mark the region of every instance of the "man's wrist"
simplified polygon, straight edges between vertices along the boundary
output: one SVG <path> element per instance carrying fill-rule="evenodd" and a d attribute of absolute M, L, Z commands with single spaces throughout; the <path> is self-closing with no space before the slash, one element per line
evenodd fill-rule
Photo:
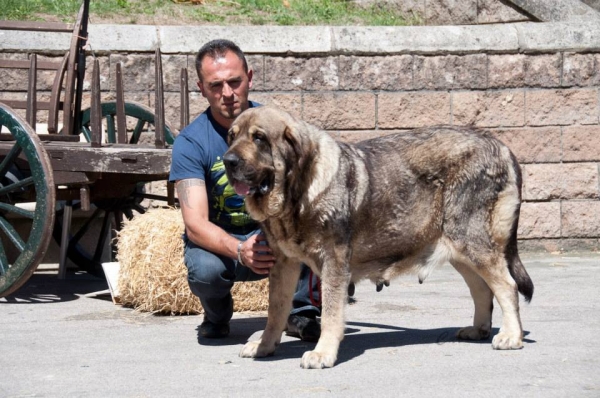
<path fill-rule="evenodd" d="M 242 260 L 241 251 L 243 242 L 241 241 L 240 241 L 237 246 L 237 253 L 238 263 L 243 266 L 245 266 Z"/>

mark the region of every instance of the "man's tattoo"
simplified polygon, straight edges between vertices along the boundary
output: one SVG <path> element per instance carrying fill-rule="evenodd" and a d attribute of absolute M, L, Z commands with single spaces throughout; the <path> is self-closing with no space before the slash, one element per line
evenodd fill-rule
<path fill-rule="evenodd" d="M 179 202 L 179 203 L 191 208 L 189 200 L 189 188 L 195 186 L 200 186 L 204 187 L 205 183 L 202 179 L 187 179 L 181 180 L 177 182 L 176 186 Z"/>

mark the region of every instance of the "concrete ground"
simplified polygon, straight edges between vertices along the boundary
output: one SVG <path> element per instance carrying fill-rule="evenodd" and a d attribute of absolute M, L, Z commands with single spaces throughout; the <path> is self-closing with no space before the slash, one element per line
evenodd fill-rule
<path fill-rule="evenodd" d="M 299 367 L 301 354 L 315 345 L 285 336 L 274 357 L 258 360 L 238 358 L 238 353 L 248 338 L 257 339 L 266 321 L 265 314 L 236 314 L 231 324 L 231 337 L 225 340 L 208 341 L 198 338 L 197 327 L 201 321 L 201 316 L 166 317 L 143 314 L 113 304 L 109 295 L 97 292 L 106 289 L 106 282 L 86 275 L 71 275 L 63 282 L 50 272 L 38 272 L 17 294 L 0 300 L 1 341 L 0 346 L 0 397 L 305 397 L 330 396 L 339 397 L 457 396 L 600 397 L 600 294 L 600 254 L 579 255 L 524 255 L 523 260 L 536 286 L 532 304 L 521 304 L 521 315 L 526 336 L 523 351 L 494 351 L 490 342 L 459 342 L 453 337 L 458 328 L 471 323 L 472 303 L 466 286 L 458 274 L 448 265 L 436 270 L 422 286 L 418 284 L 416 276 L 398 279 L 378 294 L 372 284 L 364 282 L 357 285 L 354 304 L 347 306 L 347 329 L 336 367 L 324 370 L 304 370 Z M 494 335 L 502 315 L 496 304 Z"/>

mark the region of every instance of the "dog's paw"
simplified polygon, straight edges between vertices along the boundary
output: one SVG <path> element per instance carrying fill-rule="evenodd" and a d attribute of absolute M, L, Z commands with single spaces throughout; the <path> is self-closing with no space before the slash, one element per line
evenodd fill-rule
<path fill-rule="evenodd" d="M 506 333 L 500 332 L 493 338 L 492 343 L 492 347 L 495 349 L 500 350 L 523 349 L 522 339 L 520 336 L 516 336 Z"/>
<path fill-rule="evenodd" d="M 303 354 L 301 362 L 301 367 L 305 369 L 320 369 L 333 367 L 336 360 L 336 356 L 323 354 L 316 351 L 308 351 Z"/>
<path fill-rule="evenodd" d="M 490 336 L 490 329 L 488 328 L 469 326 L 471 327 L 466 327 L 459 330 L 456 335 L 457 339 L 468 340 L 479 340 L 488 339 Z"/>
<path fill-rule="evenodd" d="M 275 348 L 269 349 L 263 345 L 262 345 L 260 341 L 252 341 L 245 344 L 239 354 L 240 357 L 245 358 L 254 358 L 265 357 L 273 354 Z"/>

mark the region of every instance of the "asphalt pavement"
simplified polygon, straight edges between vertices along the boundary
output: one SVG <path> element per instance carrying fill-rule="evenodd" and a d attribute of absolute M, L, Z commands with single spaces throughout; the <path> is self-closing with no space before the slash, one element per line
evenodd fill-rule
<path fill-rule="evenodd" d="M 563 255 L 522 255 L 524 263 L 535 284 L 535 293 L 530 305 L 521 300 L 521 315 L 525 333 L 524 350 L 498 351 L 492 349 L 490 340 L 479 342 L 458 342 L 454 336 L 458 328 L 471 324 L 473 307 L 467 286 L 449 264 L 439 268 L 420 286 L 416 276 L 403 276 L 378 293 L 370 282 L 361 282 L 356 286 L 355 302 L 347 306 L 346 336 L 341 345 L 337 364 L 333 369 L 305 370 L 299 367 L 303 351 L 312 349 L 315 345 L 285 336 L 274 357 L 256 360 L 239 358 L 238 353 L 246 340 L 258 338 L 266 321 L 266 313 L 237 313 L 231 323 L 231 336 L 224 340 L 204 340 L 197 335 L 202 316 L 160 316 L 145 314 L 113 304 L 105 281 L 85 274 L 69 274 L 67 280 L 59 280 L 54 271 L 39 271 L 16 294 L 0 300 L 0 397 L 401 397 L 515 397 L 600 397 L 600 294 L 600 254 L 587 253 Z M 493 334 L 497 333 L 502 311 L 495 305 Z"/>

